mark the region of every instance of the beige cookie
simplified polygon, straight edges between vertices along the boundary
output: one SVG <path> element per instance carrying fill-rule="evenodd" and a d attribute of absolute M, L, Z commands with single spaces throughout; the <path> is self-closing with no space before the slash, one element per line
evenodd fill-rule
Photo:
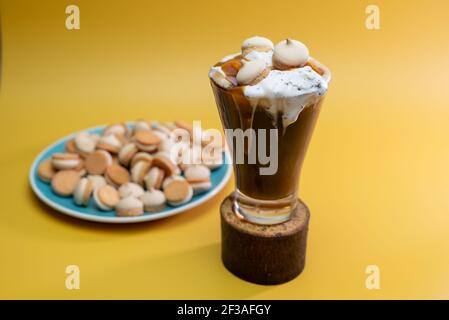
<path fill-rule="evenodd" d="M 117 154 L 120 150 L 123 144 L 124 140 L 118 136 L 114 134 L 110 134 L 108 135 L 102 136 L 99 140 L 97 144 L 97 148 L 100 149 L 107 151 L 114 154 Z"/>
<path fill-rule="evenodd" d="M 160 144 L 161 140 L 159 136 L 150 131 L 139 131 L 135 133 L 134 138 L 134 142 L 138 149 L 142 151 L 149 152 L 153 152 L 157 151 L 158 145 Z"/>
<path fill-rule="evenodd" d="M 273 42 L 267 38 L 259 36 L 253 36 L 243 41 L 242 45 L 241 46 L 242 54 L 244 55 L 248 53 L 253 50 L 260 51 L 269 51 L 273 49 Z"/>
<path fill-rule="evenodd" d="M 78 151 L 75 145 L 75 143 L 74 139 L 70 139 L 72 140 L 68 140 L 65 145 L 65 151 L 68 153 L 78 153 Z"/>
<path fill-rule="evenodd" d="M 129 132 L 127 125 L 123 123 L 118 123 L 116 124 L 110 125 L 104 129 L 103 134 L 105 136 L 110 135 L 114 135 L 127 136 Z"/>
<path fill-rule="evenodd" d="M 116 212 L 117 216 L 126 217 L 139 216 L 143 215 L 144 211 L 143 203 L 140 199 L 130 196 L 127 197 L 122 199 L 117 203 L 116 208 Z"/>
<path fill-rule="evenodd" d="M 167 183 L 164 183 L 164 193 L 167 200 L 170 205 L 175 206 L 181 205 L 189 201 L 193 197 L 193 192 L 192 188 L 188 182 L 184 178 L 176 176 L 171 178 Z"/>
<path fill-rule="evenodd" d="M 127 169 L 119 165 L 115 164 L 108 166 L 105 173 L 105 178 L 108 183 L 112 185 L 117 187 L 127 183 L 129 182 L 129 173 Z"/>
<path fill-rule="evenodd" d="M 146 161 L 139 161 L 132 167 L 131 172 L 131 180 L 135 183 L 140 184 L 138 185 L 143 185 L 144 179 L 144 178 L 150 170 L 151 164 Z"/>
<path fill-rule="evenodd" d="M 263 60 L 253 60 L 251 61 L 243 61 L 243 66 L 239 71 L 236 78 L 240 85 L 253 85 L 259 82 L 265 78 L 269 74 L 270 70 L 266 64 Z"/>
<path fill-rule="evenodd" d="M 273 64 L 275 68 L 282 70 L 304 66 L 307 62 L 309 58 L 309 51 L 307 47 L 302 43 L 296 40 L 287 39 L 280 42 L 275 46 L 273 56 Z"/>
<path fill-rule="evenodd" d="M 166 206 L 166 199 L 165 195 L 162 191 L 154 189 L 150 189 L 141 196 L 141 199 L 143 203 L 144 207 L 144 211 L 150 212 L 154 212 L 159 211 L 165 208 Z"/>
<path fill-rule="evenodd" d="M 44 160 L 39 164 L 37 172 L 40 179 L 45 182 L 50 182 L 53 177 L 56 173 L 57 172 L 54 168 L 51 162 L 51 159 L 47 159 L 45 160 Z"/>
<path fill-rule="evenodd" d="M 144 152 L 139 152 L 135 154 L 135 156 L 131 159 L 130 166 L 131 168 L 137 163 L 140 161 L 144 161 L 148 162 L 151 166 L 153 160 L 153 156 L 151 154 Z"/>
<path fill-rule="evenodd" d="M 52 166 L 56 169 L 61 170 L 65 170 L 74 169 L 78 167 L 79 167 L 81 160 L 78 154 L 70 153 L 54 153 L 52 156 Z"/>
<path fill-rule="evenodd" d="M 138 150 L 137 146 L 133 143 L 129 143 L 124 146 L 121 149 L 118 155 L 118 158 L 119 162 L 125 166 L 127 166 L 129 165 L 132 158 L 137 154 Z"/>
<path fill-rule="evenodd" d="M 165 176 L 165 171 L 162 169 L 158 167 L 152 167 L 147 174 L 144 179 L 145 185 L 148 190 L 153 189 L 160 189 Z"/>
<path fill-rule="evenodd" d="M 54 176 L 51 181 L 52 190 L 57 194 L 61 196 L 68 196 L 72 195 L 80 179 L 79 173 L 75 170 L 62 170 L 57 172 Z"/>
<path fill-rule="evenodd" d="M 94 201 L 97 207 L 101 210 L 105 211 L 109 211 L 115 208 L 115 207 L 120 200 L 119 194 L 117 190 L 115 188 L 110 185 L 106 185 L 104 186 L 99 188 L 95 190 L 93 195 Z"/>
<path fill-rule="evenodd" d="M 82 206 L 87 206 L 89 202 L 92 193 L 94 189 L 94 185 L 92 181 L 90 179 L 86 178 L 82 178 L 77 185 L 74 191 L 73 195 L 75 204 Z"/>
<path fill-rule="evenodd" d="M 166 176 L 170 176 L 176 174 L 179 169 L 167 156 L 161 154 L 156 156 L 153 159 L 152 166 L 155 166 L 160 168 L 164 171 Z"/>
<path fill-rule="evenodd" d="M 108 152 L 104 150 L 98 150 L 86 156 L 85 165 L 86 169 L 89 174 L 94 175 L 101 175 L 105 172 L 107 167 L 110 165 L 112 165 L 113 161 L 112 157 L 109 152 Z"/>

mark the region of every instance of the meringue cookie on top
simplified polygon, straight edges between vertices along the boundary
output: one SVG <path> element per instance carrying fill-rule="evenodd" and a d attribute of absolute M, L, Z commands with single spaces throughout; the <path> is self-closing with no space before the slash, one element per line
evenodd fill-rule
<path fill-rule="evenodd" d="M 273 42 L 267 38 L 259 36 L 253 36 L 243 41 L 242 45 L 241 46 L 242 53 L 245 55 L 248 51 L 252 50 L 261 51 L 269 51 L 273 49 Z"/>
<path fill-rule="evenodd" d="M 238 72 L 236 77 L 237 81 L 240 85 L 252 85 L 257 83 L 267 76 L 270 70 L 267 66 L 263 60 L 259 60 L 245 61 L 244 59 L 242 67 Z"/>
<path fill-rule="evenodd" d="M 273 60 L 273 64 L 277 69 L 284 70 L 297 67 L 301 67 L 305 65 L 309 58 L 309 51 L 307 47 L 302 43 L 296 40 L 287 39 L 280 42 L 274 47 Z"/>

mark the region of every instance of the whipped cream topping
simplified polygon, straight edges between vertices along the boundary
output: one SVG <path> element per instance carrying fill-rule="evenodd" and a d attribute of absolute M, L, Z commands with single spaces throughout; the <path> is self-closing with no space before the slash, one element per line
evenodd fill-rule
<path fill-rule="evenodd" d="M 291 39 L 284 40 L 273 47 L 270 40 L 262 37 L 254 37 L 245 40 L 242 46 L 243 55 L 235 54 L 227 56 L 216 65 L 210 69 L 209 76 L 217 85 L 227 90 L 239 86 L 243 94 L 248 100 L 255 112 L 256 107 L 261 107 L 273 115 L 273 122 L 277 123 L 278 114 L 281 113 L 284 133 L 287 126 L 295 122 L 303 109 L 324 95 L 327 90 L 328 82 L 309 65 L 313 59 L 309 57 L 309 49 L 299 41 Z M 245 67 L 245 62 L 237 74 L 237 84 L 233 75 L 227 74 L 221 64 L 233 59 L 249 62 L 253 64 L 264 62 L 269 73 L 262 80 L 250 81 L 246 79 L 255 77 L 239 77 Z M 259 67 L 254 73 L 260 73 Z"/>
<path fill-rule="evenodd" d="M 244 94 L 248 99 L 253 107 L 260 106 L 267 109 L 266 110 L 276 116 L 278 111 L 282 111 L 283 123 L 284 128 L 296 121 L 300 113 L 309 102 L 313 101 L 313 97 L 317 98 L 323 95 L 327 90 L 327 82 L 309 66 L 293 69 L 285 71 L 276 70 L 272 70 L 266 78 L 254 85 L 244 87 Z"/>

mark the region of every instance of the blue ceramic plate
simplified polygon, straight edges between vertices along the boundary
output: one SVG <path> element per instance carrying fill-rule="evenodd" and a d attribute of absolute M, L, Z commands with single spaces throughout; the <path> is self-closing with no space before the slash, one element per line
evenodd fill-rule
<path fill-rule="evenodd" d="M 72 197 L 62 197 L 55 194 L 52 190 L 50 184 L 40 180 L 37 174 L 37 169 L 40 162 L 51 157 L 52 154 L 58 152 L 64 152 L 64 147 L 67 140 L 74 138 L 74 133 L 61 139 L 48 147 L 38 155 L 32 165 L 29 176 L 29 181 L 33 191 L 43 202 L 60 212 L 70 216 L 86 220 L 108 223 L 134 223 L 160 219 L 180 213 L 195 207 L 203 203 L 211 198 L 221 190 L 229 180 L 231 173 L 231 168 L 230 161 L 225 161 L 223 165 L 217 169 L 211 172 L 211 176 L 212 188 L 206 192 L 195 196 L 187 203 L 177 207 L 172 207 L 168 206 L 159 212 L 147 213 L 141 216 L 135 217 L 116 217 L 114 211 L 105 212 L 99 210 L 94 206 L 92 198 L 87 207 L 80 207 L 75 204 Z M 105 126 L 100 126 L 95 128 L 84 130 L 92 133 L 101 133 Z M 228 160 L 229 160 L 229 154 L 226 150 L 223 155 Z"/>

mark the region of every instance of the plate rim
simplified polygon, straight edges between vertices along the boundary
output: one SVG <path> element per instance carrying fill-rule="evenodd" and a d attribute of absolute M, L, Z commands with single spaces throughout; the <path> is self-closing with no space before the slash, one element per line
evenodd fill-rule
<path fill-rule="evenodd" d="M 75 136 L 76 132 L 65 136 L 59 139 L 42 150 L 34 159 L 30 168 L 28 177 L 30 185 L 34 193 L 40 200 L 50 207 L 63 214 L 76 218 L 89 221 L 116 224 L 122 224 L 137 223 L 158 220 L 185 212 L 204 203 L 212 198 L 223 189 L 228 182 L 231 176 L 232 170 L 229 151 L 225 147 L 224 151 L 225 155 L 225 162 L 222 164 L 227 166 L 223 179 L 206 195 L 196 200 L 172 209 L 171 211 L 145 215 L 134 217 L 103 217 L 95 215 L 87 214 L 65 207 L 56 203 L 43 194 L 36 184 L 36 179 L 37 168 L 44 155 L 49 150 Z M 79 132 L 84 131 L 100 130 L 106 127 L 108 125 L 101 125 L 77 131 Z M 126 122 L 127 125 L 133 124 L 133 122 Z"/>

